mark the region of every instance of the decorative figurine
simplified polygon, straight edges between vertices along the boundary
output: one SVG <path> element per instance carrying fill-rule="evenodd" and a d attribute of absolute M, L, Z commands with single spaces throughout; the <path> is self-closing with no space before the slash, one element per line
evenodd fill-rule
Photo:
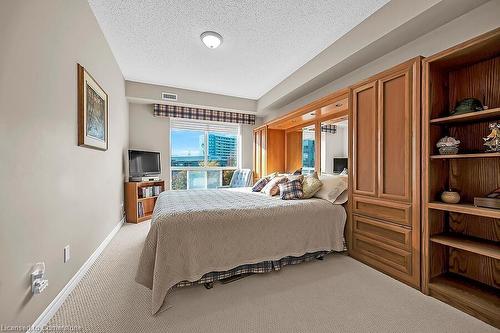
<path fill-rule="evenodd" d="M 460 140 L 458 140 L 452 137 L 446 136 L 442 138 L 441 138 L 436 145 L 438 147 L 440 155 L 448 155 L 457 154 L 459 149 L 458 147 L 460 143 Z"/>
<path fill-rule="evenodd" d="M 487 137 L 483 138 L 484 142 L 484 146 L 486 146 L 487 147 L 486 152 L 500 152 L 500 122 L 493 122 L 489 124 L 489 128 L 491 132 Z"/>
<path fill-rule="evenodd" d="M 475 112 L 484 110 L 484 106 L 482 104 L 478 99 L 472 98 L 467 98 L 458 102 L 453 110 L 450 111 L 450 115 L 456 115 L 463 114 L 471 112 Z"/>
<path fill-rule="evenodd" d="M 443 191 L 441 195 L 441 200 L 446 203 L 455 204 L 460 202 L 460 196 L 458 192 L 451 189 L 447 190 L 449 191 Z"/>

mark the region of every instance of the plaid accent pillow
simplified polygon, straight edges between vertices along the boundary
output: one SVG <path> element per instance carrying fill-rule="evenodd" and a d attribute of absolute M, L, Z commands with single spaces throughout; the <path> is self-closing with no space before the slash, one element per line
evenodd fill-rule
<path fill-rule="evenodd" d="M 296 179 L 282 184 L 279 184 L 280 194 L 280 198 L 284 200 L 302 199 L 303 195 L 302 183 L 300 180 Z"/>
<path fill-rule="evenodd" d="M 255 192 L 260 192 L 270 180 L 269 176 L 264 178 L 262 178 L 256 182 L 252 188 L 252 191 Z"/>

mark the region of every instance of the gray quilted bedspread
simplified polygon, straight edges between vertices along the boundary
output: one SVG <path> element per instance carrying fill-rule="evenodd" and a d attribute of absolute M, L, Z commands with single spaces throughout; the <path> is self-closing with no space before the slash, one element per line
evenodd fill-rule
<path fill-rule="evenodd" d="M 254 193 L 247 188 L 238 190 L 228 189 L 177 191 L 167 191 L 161 194 L 157 201 L 153 215 L 151 228 L 144 243 L 136 276 L 136 281 L 152 290 L 152 314 L 168 308 L 166 298 L 170 289 L 180 281 L 196 281 L 206 273 L 214 271 L 225 271 L 243 264 L 251 264 L 269 260 L 276 260 L 288 256 L 300 256 L 306 253 L 327 250 L 342 251 L 344 247 L 344 229 L 346 218 L 346 213 L 343 207 L 321 199 L 293 200 L 282 200 L 277 197 L 270 197 L 260 193 Z"/>

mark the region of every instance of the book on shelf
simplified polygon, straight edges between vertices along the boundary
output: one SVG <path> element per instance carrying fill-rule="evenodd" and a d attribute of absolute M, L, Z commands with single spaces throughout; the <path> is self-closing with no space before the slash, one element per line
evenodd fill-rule
<path fill-rule="evenodd" d="M 141 190 L 141 198 L 146 198 L 155 196 L 159 195 L 160 190 L 161 192 L 161 187 L 159 186 L 152 186 L 150 187 L 142 187 Z"/>
<path fill-rule="evenodd" d="M 143 217 L 144 215 L 144 207 L 143 202 L 138 202 L 138 217 Z"/>
<path fill-rule="evenodd" d="M 153 195 L 155 196 L 159 196 L 159 195 L 161 192 L 161 186 L 154 186 L 153 189 Z"/>

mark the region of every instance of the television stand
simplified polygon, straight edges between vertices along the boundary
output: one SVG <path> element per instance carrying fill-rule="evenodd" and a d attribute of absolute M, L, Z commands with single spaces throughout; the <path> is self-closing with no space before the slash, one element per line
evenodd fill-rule
<path fill-rule="evenodd" d="M 160 177 L 158 176 L 145 176 L 143 177 L 129 177 L 129 181 L 132 182 L 145 182 L 156 181 L 160 181 Z"/>
<path fill-rule="evenodd" d="M 139 223 L 151 219 L 154 207 L 159 194 L 165 190 L 165 181 L 161 180 L 154 181 L 125 182 L 125 205 L 126 219 L 128 223 Z M 156 186 L 159 191 L 154 192 L 152 189 Z"/>

